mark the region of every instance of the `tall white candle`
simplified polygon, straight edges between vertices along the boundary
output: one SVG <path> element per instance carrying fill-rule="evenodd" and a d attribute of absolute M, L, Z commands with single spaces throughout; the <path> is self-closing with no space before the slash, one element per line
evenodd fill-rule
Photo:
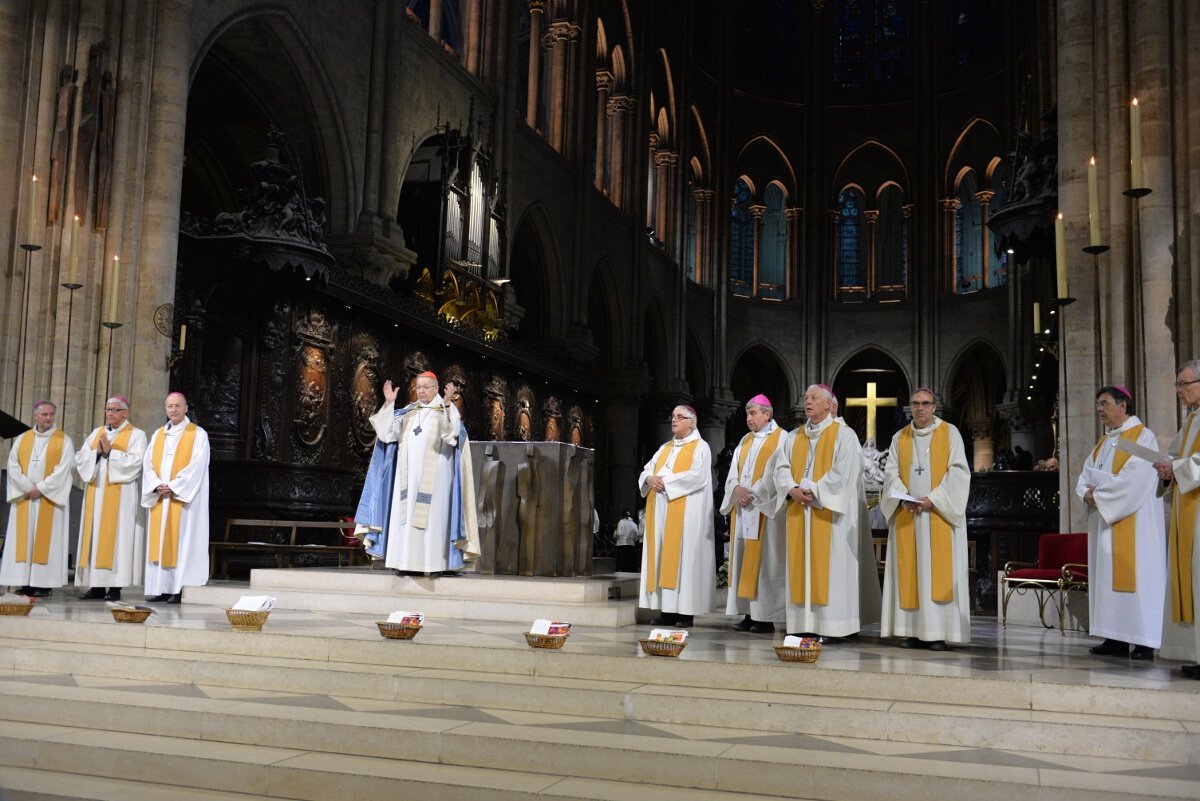
<path fill-rule="evenodd" d="M 180 328 L 179 345 L 179 351 L 180 353 L 184 352 L 186 342 L 187 328 L 186 324 L 182 324 Z"/>
<path fill-rule="evenodd" d="M 120 273 L 120 263 L 119 256 L 113 256 L 113 268 L 111 276 L 111 289 L 108 316 L 108 322 L 117 322 L 116 313 L 118 294 L 118 288 Z"/>
<path fill-rule="evenodd" d="M 79 218 L 76 214 L 71 229 L 71 241 L 69 259 L 69 274 L 68 283 L 73 285 L 78 283 L 77 279 L 78 275 L 78 242 L 80 231 Z"/>
<path fill-rule="evenodd" d="M 1087 170 L 1088 181 L 1089 216 L 1090 228 L 1090 246 L 1101 246 L 1098 177 L 1098 170 L 1094 156 L 1092 156 Z"/>
<path fill-rule="evenodd" d="M 29 200 L 29 206 L 27 224 L 27 235 L 25 244 L 36 244 L 34 237 L 35 235 L 35 223 L 37 215 L 37 176 L 34 174 L 31 181 Z"/>
<path fill-rule="evenodd" d="M 1035 334 L 1041 334 L 1040 307 L 1040 302 L 1036 301 L 1033 304 L 1033 330 Z"/>
<path fill-rule="evenodd" d="M 1056 266 L 1057 278 L 1057 297 L 1060 299 L 1068 297 L 1067 272 L 1067 262 L 1065 238 L 1065 225 L 1063 215 L 1058 213 L 1055 223 Z"/>
<path fill-rule="evenodd" d="M 1140 125 L 1140 108 L 1136 96 L 1132 101 L 1130 108 L 1130 141 L 1131 163 L 1131 188 L 1143 188 L 1142 160 L 1142 147 Z"/>

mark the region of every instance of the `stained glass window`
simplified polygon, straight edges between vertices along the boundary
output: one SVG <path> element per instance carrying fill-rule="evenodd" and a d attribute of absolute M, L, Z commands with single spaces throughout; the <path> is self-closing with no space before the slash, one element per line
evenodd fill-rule
<path fill-rule="evenodd" d="M 837 273 L 839 289 L 865 289 L 865 278 L 862 267 L 862 237 L 863 223 L 862 216 L 863 196 L 861 191 L 855 188 L 847 188 L 840 193 L 838 199 L 839 219 L 837 229 Z"/>
<path fill-rule="evenodd" d="M 739 178 L 733 189 L 732 219 L 730 229 L 730 256 L 729 260 L 730 284 L 735 294 L 750 297 L 753 292 L 754 222 L 750 209 L 751 193 L 750 187 L 744 179 Z"/>

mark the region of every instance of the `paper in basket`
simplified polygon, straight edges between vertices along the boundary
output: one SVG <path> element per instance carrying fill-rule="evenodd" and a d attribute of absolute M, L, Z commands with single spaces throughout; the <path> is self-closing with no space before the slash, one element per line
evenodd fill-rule
<path fill-rule="evenodd" d="M 649 639 L 653 641 L 666 642 L 686 642 L 688 636 L 688 632 L 684 630 L 664 629 L 656 628 L 651 630 Z"/>
<path fill-rule="evenodd" d="M 571 626 L 570 622 L 554 621 L 547 619 L 536 619 L 531 626 L 529 633 L 537 635 L 561 636 L 568 634 Z"/>
<path fill-rule="evenodd" d="M 238 601 L 232 608 L 239 611 L 268 611 L 273 608 L 276 599 L 272 596 L 241 596 Z"/>
<path fill-rule="evenodd" d="M 808 648 L 812 648 L 819 645 L 819 640 L 812 638 L 801 637 L 794 635 L 787 635 L 784 639 L 782 644 L 786 647 Z"/>
<path fill-rule="evenodd" d="M 157 616 L 157 610 L 150 606 L 133 604 L 119 601 L 113 602 L 106 602 L 106 607 L 110 609 L 120 609 L 132 611 L 147 611 L 152 618 Z"/>
<path fill-rule="evenodd" d="M 0 604 L 33 604 L 36 600 L 32 597 L 14 593 L 6 592 L 0 595 Z"/>
<path fill-rule="evenodd" d="M 424 615 L 419 612 L 401 611 L 397 610 L 390 614 L 387 619 L 387 623 L 397 623 L 407 626 L 416 626 L 423 625 Z"/>

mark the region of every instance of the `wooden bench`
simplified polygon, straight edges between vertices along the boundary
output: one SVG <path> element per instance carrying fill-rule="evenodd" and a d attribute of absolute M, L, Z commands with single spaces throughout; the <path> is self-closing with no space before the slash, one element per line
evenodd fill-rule
<path fill-rule="evenodd" d="M 339 568 L 343 563 L 344 558 L 348 565 L 369 563 L 362 544 L 353 545 L 297 544 L 297 530 L 302 529 L 339 529 L 337 541 L 341 542 L 341 530 L 353 527 L 353 523 L 342 521 L 335 522 L 249 519 L 228 519 L 225 524 L 224 541 L 209 542 L 210 568 L 214 577 L 229 578 L 228 559 L 230 553 L 258 553 L 275 554 L 277 568 L 291 567 L 297 555 L 305 554 L 314 555 L 330 554 L 337 556 Z M 231 539 L 231 530 L 238 528 L 253 528 L 290 529 L 288 543 L 272 543 Z"/>

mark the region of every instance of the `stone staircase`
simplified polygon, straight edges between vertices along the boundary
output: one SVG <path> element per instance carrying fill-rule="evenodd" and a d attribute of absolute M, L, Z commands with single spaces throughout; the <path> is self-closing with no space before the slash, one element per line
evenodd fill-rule
<path fill-rule="evenodd" d="M 43 618 L 0 618 L 0 781 L 6 801 L 29 799 L 528 799 L 819 799 L 851 801 L 885 795 L 890 799 L 1196 799 L 1200 793 L 1200 693 L 1186 690 L 1077 686 L 1046 682 L 828 669 L 815 665 L 694 660 L 588 654 L 585 644 L 547 651 L 382 640 L 366 625 L 358 637 L 232 631 Z"/>

